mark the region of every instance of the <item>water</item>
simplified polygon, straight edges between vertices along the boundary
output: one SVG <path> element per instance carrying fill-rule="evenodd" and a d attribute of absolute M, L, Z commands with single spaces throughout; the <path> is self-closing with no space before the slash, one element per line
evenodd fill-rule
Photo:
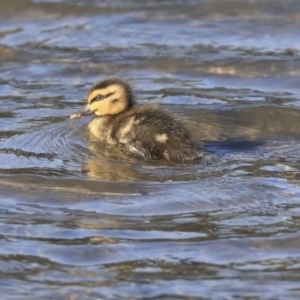
<path fill-rule="evenodd" d="M 224 1 L 220 0 L 184 1 L 145 1 L 21 0 L 17 1 L 1 1 L 0 18 L 0 284 L 2 299 L 299 299 L 300 191 L 300 145 L 299 77 L 300 61 L 299 22 L 300 5 L 298 1 Z M 89 88 L 97 79 L 114 76 L 128 79 L 133 86 L 138 104 L 153 103 L 183 120 L 208 153 L 201 164 L 176 165 L 135 161 L 91 142 L 87 134 L 88 119 L 71 122 L 68 116 L 83 105 Z"/>

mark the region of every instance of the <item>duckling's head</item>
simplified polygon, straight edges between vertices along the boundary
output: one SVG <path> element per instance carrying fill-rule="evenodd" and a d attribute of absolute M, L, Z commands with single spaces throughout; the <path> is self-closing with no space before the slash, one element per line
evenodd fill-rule
<path fill-rule="evenodd" d="M 128 83 L 120 79 L 114 78 L 106 79 L 98 82 L 93 85 L 88 94 L 87 101 L 88 103 L 83 110 L 74 114 L 69 117 L 72 119 L 77 118 L 94 113 L 98 116 L 116 115 L 124 111 L 129 108 L 133 105 L 133 98 L 131 89 Z"/>

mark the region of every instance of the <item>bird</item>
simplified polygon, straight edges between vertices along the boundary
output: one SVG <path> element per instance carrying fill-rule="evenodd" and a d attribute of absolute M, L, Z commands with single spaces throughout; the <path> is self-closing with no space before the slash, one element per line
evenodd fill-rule
<path fill-rule="evenodd" d="M 90 133 L 96 140 L 113 146 L 120 147 L 124 153 L 147 159 L 175 162 L 185 162 L 198 160 L 202 158 L 204 154 L 203 148 L 196 144 L 191 134 L 181 122 L 173 116 L 157 107 L 149 105 L 137 105 L 134 100 L 132 89 L 127 81 L 119 78 L 106 78 L 95 83 L 88 92 L 87 100 L 87 104 L 81 111 L 71 114 L 70 118 L 75 119 L 92 114 L 95 116 L 91 121 L 88 126 Z"/>

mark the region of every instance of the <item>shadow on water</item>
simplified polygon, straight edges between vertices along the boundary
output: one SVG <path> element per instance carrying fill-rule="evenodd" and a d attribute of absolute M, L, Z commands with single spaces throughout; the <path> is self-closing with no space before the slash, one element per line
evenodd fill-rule
<path fill-rule="evenodd" d="M 215 153 L 234 152 L 251 152 L 255 151 L 258 147 L 261 147 L 267 143 L 266 141 L 251 140 L 237 139 L 227 139 L 227 140 L 219 142 L 208 142 L 204 144 L 204 148 L 210 151 Z"/>

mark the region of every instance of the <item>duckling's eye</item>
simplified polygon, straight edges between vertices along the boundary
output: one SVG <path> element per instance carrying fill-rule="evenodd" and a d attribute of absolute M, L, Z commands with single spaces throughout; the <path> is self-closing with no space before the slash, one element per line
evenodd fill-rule
<path fill-rule="evenodd" d="M 104 96 L 102 95 L 98 95 L 95 99 L 96 101 L 100 101 L 104 99 Z"/>
<path fill-rule="evenodd" d="M 107 95 L 99 94 L 90 100 L 89 103 L 91 104 L 96 101 L 101 101 L 113 95 L 115 92 L 110 92 L 112 93 L 105 94 Z"/>

